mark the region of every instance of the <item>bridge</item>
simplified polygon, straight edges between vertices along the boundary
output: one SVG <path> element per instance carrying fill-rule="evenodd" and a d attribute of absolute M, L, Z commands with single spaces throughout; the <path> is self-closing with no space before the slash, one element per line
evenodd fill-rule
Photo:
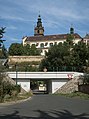
<path fill-rule="evenodd" d="M 46 82 L 47 86 L 48 93 L 54 93 L 61 87 L 70 80 L 77 76 L 83 75 L 83 73 L 75 72 L 7 72 L 8 76 L 16 81 L 17 84 L 21 85 L 21 86 L 24 90 L 28 92 L 31 88 L 31 81 L 35 80 L 37 81 L 41 80 Z"/>

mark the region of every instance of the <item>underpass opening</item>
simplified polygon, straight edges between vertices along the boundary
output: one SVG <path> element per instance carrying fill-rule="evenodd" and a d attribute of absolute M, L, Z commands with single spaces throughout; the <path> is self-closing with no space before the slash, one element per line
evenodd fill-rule
<path fill-rule="evenodd" d="M 48 94 L 52 91 L 51 90 L 50 80 L 44 79 L 31 79 L 30 82 L 30 89 L 32 90 L 33 94 Z"/>

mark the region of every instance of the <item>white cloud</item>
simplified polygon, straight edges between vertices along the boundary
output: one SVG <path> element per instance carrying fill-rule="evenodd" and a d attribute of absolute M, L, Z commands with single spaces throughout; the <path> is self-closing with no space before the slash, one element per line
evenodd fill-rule
<path fill-rule="evenodd" d="M 49 34 L 50 29 L 56 32 L 59 32 L 60 34 L 61 29 L 63 30 L 62 32 L 68 31 L 66 30 L 69 29 L 71 23 L 73 23 L 77 31 L 82 34 L 83 33 L 84 35 L 84 31 L 86 31 L 89 27 L 88 23 L 89 21 L 89 0 L 13 0 L 9 0 L 3 1 L 5 0 L 0 0 L 0 21 L 2 21 L 1 25 L 6 25 L 7 29 L 7 33 L 10 38 L 6 38 L 10 40 L 9 41 L 13 42 L 17 41 L 18 43 L 18 37 L 21 37 L 22 35 L 27 33 L 30 34 L 29 32 L 33 32 L 34 25 L 36 25 L 37 19 L 39 12 L 39 10 L 42 18 L 43 25 L 45 28 L 45 32 L 47 28 L 47 31 Z M 16 36 L 17 38 L 13 38 Z M 32 34 L 34 33 L 30 33 Z"/>
<path fill-rule="evenodd" d="M 24 17 L 15 16 L 11 15 L 13 16 L 7 15 L 2 15 L 1 17 L 0 15 L 0 19 L 7 20 L 19 21 L 26 22 L 32 21 L 33 23 L 33 20 L 24 18 Z"/>
<path fill-rule="evenodd" d="M 75 0 L 70 0 L 70 2 L 67 1 L 69 0 L 63 0 L 61 1 L 57 0 L 53 1 L 47 0 L 43 1 L 39 0 L 32 1 L 26 0 L 22 0 L 18 1 L 18 0 L 13 1 L 11 0 L 6 0 L 10 2 L 8 3 L 14 4 L 12 5 L 17 7 L 11 7 L 5 6 L 6 9 L 3 10 L 4 13 L 1 14 L 1 17 L 5 19 L 16 20 L 22 21 L 26 21 L 26 22 L 31 20 L 32 22 L 32 19 L 31 19 L 34 14 L 38 14 L 39 12 L 40 11 L 44 17 L 45 16 L 50 17 L 51 15 L 51 18 L 55 18 L 59 20 L 59 19 L 64 20 L 68 20 L 72 19 L 74 22 L 74 20 L 78 20 L 89 19 L 89 15 L 85 13 L 89 13 L 89 8 L 83 9 L 82 10 L 82 6 L 78 6 L 77 7 L 78 2 L 77 0 L 73 1 Z M 81 4 L 82 5 L 82 1 Z"/>
<path fill-rule="evenodd" d="M 16 26 L 7 26 L 7 31 L 8 29 L 15 30 L 18 28 Z"/>

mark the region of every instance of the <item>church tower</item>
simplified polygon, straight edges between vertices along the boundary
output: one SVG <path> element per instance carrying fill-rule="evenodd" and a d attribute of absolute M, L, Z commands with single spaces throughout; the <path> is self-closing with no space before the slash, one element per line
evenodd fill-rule
<path fill-rule="evenodd" d="M 38 36 L 36 35 L 40 36 L 44 36 L 44 27 L 42 26 L 41 17 L 39 14 L 38 18 L 37 25 L 34 29 L 34 36 Z"/>
<path fill-rule="evenodd" d="M 70 30 L 70 34 L 74 34 L 74 29 L 71 25 Z"/>

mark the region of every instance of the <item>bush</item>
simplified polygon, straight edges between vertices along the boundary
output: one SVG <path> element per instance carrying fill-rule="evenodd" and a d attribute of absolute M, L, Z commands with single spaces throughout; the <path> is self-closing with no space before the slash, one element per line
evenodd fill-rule
<path fill-rule="evenodd" d="M 4 76 L 1 72 L 0 77 L 0 102 L 4 102 L 4 99 L 6 95 L 8 95 L 12 98 L 16 98 L 18 94 L 19 92 L 20 94 L 21 89 L 20 85 L 14 85 L 12 84 L 8 81 L 4 81 L 3 78 Z"/>
<path fill-rule="evenodd" d="M 21 92 L 21 86 L 19 85 L 15 85 L 14 88 L 14 90 L 18 91 L 16 92 L 19 93 Z"/>

